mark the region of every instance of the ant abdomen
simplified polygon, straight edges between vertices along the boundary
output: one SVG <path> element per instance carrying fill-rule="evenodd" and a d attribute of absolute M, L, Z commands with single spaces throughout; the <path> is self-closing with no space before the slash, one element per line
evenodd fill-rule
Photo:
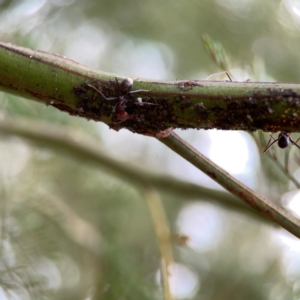
<path fill-rule="evenodd" d="M 290 137 L 285 134 L 287 133 L 282 134 L 281 132 L 278 137 L 278 146 L 283 149 L 288 147 L 290 143 Z"/>
<path fill-rule="evenodd" d="M 288 147 L 290 143 L 300 149 L 300 147 L 297 143 L 300 139 L 300 138 L 296 140 L 296 142 L 292 140 L 291 136 L 290 138 L 290 133 L 282 131 L 279 134 L 277 139 L 274 138 L 272 134 L 270 134 L 270 139 L 263 152 L 264 153 L 268 151 L 273 145 L 273 144 L 277 142 L 278 146 L 283 149 Z"/>

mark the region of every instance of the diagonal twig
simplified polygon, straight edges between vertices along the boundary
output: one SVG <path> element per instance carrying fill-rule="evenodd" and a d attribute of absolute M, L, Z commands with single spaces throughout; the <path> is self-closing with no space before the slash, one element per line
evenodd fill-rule
<path fill-rule="evenodd" d="M 143 170 L 112 158 L 101 149 L 101 145 L 81 135 L 73 130 L 67 129 L 44 122 L 36 121 L 26 119 L 10 120 L 0 120 L 0 134 L 4 136 L 10 136 L 15 135 L 39 146 L 46 147 L 59 153 L 82 162 L 88 163 L 97 168 L 106 170 L 111 174 L 137 187 L 143 187 L 149 185 L 158 190 L 187 198 L 195 197 L 209 201 L 219 205 L 226 209 L 238 211 L 242 213 L 250 214 L 254 217 L 258 217 L 261 221 L 266 220 L 247 206 L 234 196 L 226 192 L 218 191 L 181 180 L 165 175 L 160 175 Z"/>
<path fill-rule="evenodd" d="M 238 197 L 254 209 L 260 212 L 269 219 L 277 223 L 291 233 L 300 238 L 300 220 L 296 218 L 269 200 L 256 193 L 222 169 L 198 151 L 172 131 L 168 137 L 159 140 L 174 151 L 192 164 L 222 186 L 231 193 Z"/>

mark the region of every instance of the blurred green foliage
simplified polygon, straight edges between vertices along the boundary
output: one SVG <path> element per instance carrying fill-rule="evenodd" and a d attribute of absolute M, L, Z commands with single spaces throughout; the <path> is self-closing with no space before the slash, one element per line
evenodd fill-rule
<path fill-rule="evenodd" d="M 100 170 L 92 169 L 80 161 L 74 161 L 45 149 L 39 150 L 16 139 L 0 141 L 0 223 L 1 227 L 0 258 L 0 299 L 162 299 L 162 293 L 157 280 L 160 258 L 148 208 L 140 192 Z M 228 70 L 239 80 L 297 81 L 300 76 L 299 21 L 291 12 L 291 2 L 243 0 L 213 1 L 121 1 L 63 0 L 37 1 L 1 0 L 0 5 L 0 36 L 2 41 L 60 54 L 92 67 L 121 75 L 165 79 L 202 79 L 222 68 Z M 263 299 L 298 299 L 300 270 L 287 273 L 282 265 L 288 251 L 274 238 L 276 231 L 245 216 L 222 211 L 223 230 L 220 242 L 210 249 L 202 252 L 174 245 L 175 260 L 189 267 L 199 279 L 198 289 L 185 298 L 196 299 Z M 106 145 L 103 126 L 73 117 L 49 107 L 1 93 L 0 98 L 1 116 L 24 117 L 56 123 L 83 132 Z M 157 148 L 137 145 L 137 154 L 130 158 L 123 156 L 127 135 L 120 131 L 120 144 L 110 151 L 117 150 L 124 162 L 152 169 L 151 159 L 164 161 L 165 157 Z M 287 190 L 289 182 L 284 175 L 278 175 L 268 160 L 263 160 L 266 173 L 260 172 L 260 185 L 257 189 L 275 197 Z M 182 199 L 175 196 L 161 195 L 173 232 L 177 230 L 177 217 L 186 200 L 194 202 L 199 199 Z M 206 51 L 219 54 L 214 58 L 217 67 Z M 204 44 L 201 38 L 206 33 Z M 230 58 L 226 59 L 224 49 Z"/>
<path fill-rule="evenodd" d="M 212 59 L 220 69 L 221 70 L 229 70 L 228 58 L 227 57 L 225 50 L 222 45 L 222 44 L 213 41 L 209 36 L 205 34 L 206 35 L 202 35 L 202 41 L 205 48 L 208 53 Z"/>

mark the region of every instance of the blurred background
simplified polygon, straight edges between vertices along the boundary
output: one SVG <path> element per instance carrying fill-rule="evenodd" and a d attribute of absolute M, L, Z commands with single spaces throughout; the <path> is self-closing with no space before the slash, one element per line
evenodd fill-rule
<path fill-rule="evenodd" d="M 92 168 L 83 161 L 76 161 L 46 149 L 41 150 L 17 138 L 0 140 L 0 299 L 162 299 L 159 270 L 160 258 L 152 222 L 146 202 L 136 188 L 115 178 L 103 170 Z M 96 69 L 125 76 L 166 80 L 181 79 L 205 79 L 211 74 L 221 71 L 208 55 L 200 37 L 206 33 L 226 50 L 230 72 L 236 80 L 297 82 L 300 77 L 300 1 L 216 0 L 186 1 L 46 0 L 10 1 L 0 0 L 0 40 L 25 47 L 59 54 Z M 178 299 L 300 299 L 300 242 L 286 231 L 247 214 L 213 204 L 204 198 L 183 198 L 177 195 L 160 194 L 172 231 L 186 237 L 186 244 L 174 246 L 174 261 L 170 282 L 172 294 Z M 299 151 L 295 146 L 287 152 L 275 147 L 262 157 L 263 144 L 268 141 L 267 133 L 262 139 L 244 132 L 204 131 L 189 130 L 177 132 L 203 153 L 244 183 L 296 215 L 300 214 L 298 184 L 300 178 Z M 141 165 L 147 170 L 176 177 L 213 189 L 222 188 L 156 140 L 123 130 L 116 132 L 101 124 L 70 116 L 53 108 L 0 92 L 0 116 L 21 117 L 54 123 L 82 133 L 101 143 L 103 151 L 129 165 Z M 285 156 L 288 152 L 289 171 L 285 170 Z"/>

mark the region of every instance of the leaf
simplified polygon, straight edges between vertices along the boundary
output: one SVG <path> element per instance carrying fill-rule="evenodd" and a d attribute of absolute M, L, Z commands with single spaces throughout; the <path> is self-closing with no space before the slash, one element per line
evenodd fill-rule
<path fill-rule="evenodd" d="M 214 41 L 209 35 L 205 34 L 206 35 L 202 35 L 202 41 L 205 48 L 207 52 L 210 56 L 212 59 L 222 71 L 227 70 L 228 72 L 229 68 L 229 60 L 225 50 L 221 43 Z"/>

